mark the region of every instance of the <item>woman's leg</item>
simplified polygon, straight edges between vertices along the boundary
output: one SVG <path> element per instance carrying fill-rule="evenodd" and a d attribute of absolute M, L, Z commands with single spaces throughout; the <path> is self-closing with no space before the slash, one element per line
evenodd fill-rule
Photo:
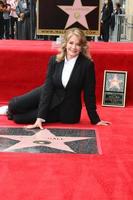
<path fill-rule="evenodd" d="M 14 30 L 15 18 L 11 16 L 11 39 L 14 39 Z"/>
<path fill-rule="evenodd" d="M 33 110 L 37 108 L 38 108 L 39 102 L 40 100 L 41 90 L 43 86 L 42 86 L 40 87 L 39 87 L 23 95 L 16 97 L 15 97 L 9 101 L 8 107 L 8 111 L 9 115 L 12 114 L 12 115 L 17 114 L 30 112 L 28 111 Z"/>
<path fill-rule="evenodd" d="M 28 112 L 23 113 L 19 114 L 14 114 L 12 120 L 17 123 L 20 124 L 27 124 L 34 123 L 36 121 L 37 117 L 38 109 L 34 109 L 36 110 L 31 110 Z"/>
<path fill-rule="evenodd" d="M 37 118 L 38 108 L 36 108 L 36 109 L 28 111 L 28 112 L 16 114 L 13 115 L 12 118 L 13 121 L 19 124 L 24 124 L 33 123 L 35 122 Z M 45 122 L 52 123 L 61 121 L 59 119 L 59 107 L 56 107 L 50 111 L 49 112 L 47 118 L 45 120 L 47 121 Z"/>
<path fill-rule="evenodd" d="M 38 107 L 40 100 L 41 90 L 43 86 L 42 86 L 32 90 L 32 91 L 20 96 L 14 98 L 9 102 L 8 109 L 8 119 L 10 119 L 16 122 L 17 123 L 21 124 L 34 123 L 36 120 L 37 119 Z M 56 122 L 60 121 L 60 116 L 59 114 L 60 106 L 58 106 L 53 109 L 49 111 L 47 118 L 45 119 L 47 123 L 48 122 Z"/>
<path fill-rule="evenodd" d="M 9 24 L 10 23 L 9 19 L 6 19 L 5 22 L 5 35 L 6 39 L 9 39 L 9 27 L 10 29 Z"/>

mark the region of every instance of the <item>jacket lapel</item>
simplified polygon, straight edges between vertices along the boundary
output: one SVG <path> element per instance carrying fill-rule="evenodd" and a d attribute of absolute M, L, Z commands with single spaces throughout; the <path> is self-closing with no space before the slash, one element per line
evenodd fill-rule
<path fill-rule="evenodd" d="M 64 61 L 59 62 L 61 63 L 57 63 L 56 70 L 56 80 L 58 84 L 62 87 L 63 87 L 62 82 L 62 73 L 64 65 Z"/>

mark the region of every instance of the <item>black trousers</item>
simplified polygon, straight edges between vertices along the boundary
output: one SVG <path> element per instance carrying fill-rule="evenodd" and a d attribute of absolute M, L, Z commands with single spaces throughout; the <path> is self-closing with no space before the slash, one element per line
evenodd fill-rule
<path fill-rule="evenodd" d="M 4 35 L 4 20 L 2 19 L 0 19 L 0 39 L 2 39 Z"/>
<path fill-rule="evenodd" d="M 4 26 L 5 38 L 8 39 L 10 38 L 9 34 L 10 24 L 10 20 L 8 19 L 4 19 Z"/>
<path fill-rule="evenodd" d="M 103 40 L 104 42 L 108 42 L 109 40 L 109 22 L 107 22 L 103 24 L 103 28 L 102 33 Z"/>
<path fill-rule="evenodd" d="M 30 123 L 34 123 L 36 121 L 38 112 L 38 108 L 40 100 L 41 92 L 43 86 L 39 86 L 41 87 L 36 88 L 33 90 L 23 95 L 15 97 L 9 101 L 8 108 L 8 118 L 11 119 L 17 123 L 24 124 Z M 59 116 L 59 107 L 57 106 L 48 112 L 48 116 L 47 117 L 46 122 L 56 122 L 60 121 Z"/>
<path fill-rule="evenodd" d="M 17 22 L 18 19 L 14 17 L 11 16 L 11 39 L 14 39 L 14 34 L 15 36 L 16 39 L 17 37 L 16 36 Z M 16 28 L 14 27 L 15 25 L 16 23 Z"/>

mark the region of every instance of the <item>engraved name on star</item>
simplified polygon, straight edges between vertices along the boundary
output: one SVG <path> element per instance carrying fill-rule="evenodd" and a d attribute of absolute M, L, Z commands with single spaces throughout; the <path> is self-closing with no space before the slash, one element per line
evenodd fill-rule
<path fill-rule="evenodd" d="M 109 79 L 109 83 L 110 83 L 109 89 L 116 88 L 119 90 L 120 90 L 120 85 L 123 81 L 118 79 L 118 77 L 116 73 L 112 79 Z"/>
<path fill-rule="evenodd" d="M 87 23 L 86 16 L 88 14 L 93 11 L 93 10 L 97 8 L 97 6 L 83 6 L 81 2 L 81 0 L 74 0 L 74 2 L 72 6 L 68 6 L 60 5 L 57 6 L 69 15 L 65 28 L 67 28 L 76 22 L 80 23 L 83 26 L 88 29 L 89 29 L 89 27 Z"/>
<path fill-rule="evenodd" d="M 20 141 L 19 142 L 4 150 L 5 152 L 12 151 L 23 148 L 31 147 L 44 146 L 60 150 L 62 150 L 71 152 L 75 153 L 74 152 L 67 144 L 65 144 L 66 142 L 77 141 L 89 139 L 93 138 L 91 137 L 68 137 L 56 136 L 53 134 L 47 129 L 45 129 L 38 131 L 38 132 L 31 136 L 24 136 L 8 135 L 0 135 L 0 138 L 6 138 L 16 140 Z"/>

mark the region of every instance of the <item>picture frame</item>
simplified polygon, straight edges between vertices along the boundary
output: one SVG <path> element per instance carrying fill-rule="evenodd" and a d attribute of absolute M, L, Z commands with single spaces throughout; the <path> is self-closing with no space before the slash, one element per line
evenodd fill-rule
<path fill-rule="evenodd" d="M 58 36 L 63 35 L 66 29 L 75 27 L 79 28 L 83 30 L 86 36 L 98 36 L 100 33 L 100 28 L 101 4 L 101 0 L 95 0 L 91 1 L 85 0 L 82 3 L 82 0 L 71 0 L 67 1 L 63 0 L 55 0 L 57 1 L 49 0 L 37 0 L 37 31 L 36 29 L 37 35 L 49 35 Z"/>
<path fill-rule="evenodd" d="M 103 89 L 102 96 L 102 106 L 106 106 L 121 107 L 125 107 L 126 98 L 126 94 L 127 78 L 127 71 L 121 71 L 109 70 L 105 70 L 104 73 Z"/>

